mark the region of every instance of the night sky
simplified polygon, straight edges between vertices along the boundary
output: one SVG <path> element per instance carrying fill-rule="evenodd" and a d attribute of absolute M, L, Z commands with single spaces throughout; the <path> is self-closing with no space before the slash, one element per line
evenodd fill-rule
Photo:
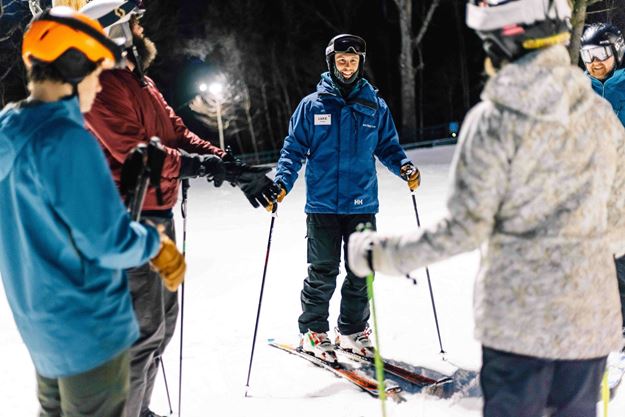
<path fill-rule="evenodd" d="M 402 87 L 398 63 L 400 36 L 397 8 L 393 0 L 228 0 L 224 1 L 170 0 L 145 0 L 146 16 L 142 19 L 146 34 L 157 44 L 159 55 L 149 73 L 155 80 L 172 106 L 183 116 L 188 125 L 202 136 L 215 138 L 215 128 L 209 117 L 202 122 L 184 105 L 198 94 L 198 84 L 220 73 L 230 85 L 231 122 L 226 130 L 227 141 L 241 153 L 252 151 L 249 123 L 243 111 L 246 99 L 258 150 L 278 149 L 287 130 L 289 116 L 299 101 L 314 90 L 321 72 L 326 70 L 324 51 L 329 39 L 340 33 L 353 33 L 361 36 L 368 42 L 366 77 L 380 90 L 380 94 L 388 103 L 397 125 L 401 124 L 400 94 Z M 416 94 L 419 131 L 402 139 L 403 143 L 434 138 L 446 133 L 431 128 L 462 120 L 469 108 L 477 102 L 485 80 L 482 70 L 484 56 L 479 38 L 464 25 L 464 2 L 456 0 L 441 0 L 422 42 L 423 66 L 417 70 Z M 22 98 L 25 94 L 23 74 L 17 51 L 22 28 L 30 18 L 27 2 L 20 0 L 2 0 L 4 15 L 0 21 L 0 38 L 5 38 L 17 24 L 18 29 L 0 44 L 0 76 L 8 72 L 0 84 L 2 104 Z M 623 0 L 607 0 L 591 6 L 587 21 L 605 20 L 606 13 L 594 13 L 609 7 L 618 7 L 610 16 L 619 25 L 625 24 Z M 420 29 L 430 1 L 414 0 L 413 5 L 413 36 Z M 465 62 L 468 80 L 464 90 L 461 81 L 461 62 Z"/>

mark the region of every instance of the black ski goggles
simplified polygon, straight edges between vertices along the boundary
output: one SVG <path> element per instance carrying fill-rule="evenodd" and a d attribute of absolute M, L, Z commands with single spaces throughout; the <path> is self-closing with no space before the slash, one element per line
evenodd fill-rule
<path fill-rule="evenodd" d="M 589 64 L 593 62 L 596 58 L 599 61 L 604 61 L 613 55 L 612 48 L 608 46 L 593 46 L 595 45 L 584 48 L 581 49 L 580 54 L 583 62 Z"/>
<path fill-rule="evenodd" d="M 333 46 L 334 52 L 350 52 L 360 54 L 366 53 L 366 45 L 365 40 L 361 38 L 356 36 L 345 36 L 334 40 L 334 44 Z"/>

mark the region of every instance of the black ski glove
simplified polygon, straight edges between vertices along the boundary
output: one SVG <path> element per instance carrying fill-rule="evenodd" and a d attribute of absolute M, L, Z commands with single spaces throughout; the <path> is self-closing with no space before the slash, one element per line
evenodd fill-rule
<path fill-rule="evenodd" d="M 239 179 L 239 186 L 249 201 L 252 206 L 257 207 L 261 205 L 266 208 L 270 206 L 277 199 L 280 192 L 280 186 L 276 184 L 267 176 L 263 174 L 254 173 L 244 172 Z M 261 168 L 259 167 L 249 167 L 252 168 Z"/>
<path fill-rule="evenodd" d="M 208 181 L 212 181 L 215 187 L 220 187 L 224 181 L 226 174 L 224 164 L 221 158 L 215 155 L 207 155 L 191 154 L 179 149 L 181 156 L 181 167 L 179 176 L 182 179 L 198 177 L 206 177 Z"/>
<path fill-rule="evenodd" d="M 234 186 L 238 186 L 255 209 L 261 205 L 267 208 L 275 198 L 271 192 L 264 190 L 268 185 L 273 184 L 272 180 L 265 175 L 272 169 L 270 167 L 252 166 L 241 161 L 227 151 L 223 158 L 225 170 L 225 180 L 229 182 Z"/>

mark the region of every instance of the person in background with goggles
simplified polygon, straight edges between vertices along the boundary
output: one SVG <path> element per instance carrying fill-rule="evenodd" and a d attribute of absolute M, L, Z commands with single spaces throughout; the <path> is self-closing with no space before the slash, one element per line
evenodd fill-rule
<path fill-rule="evenodd" d="M 580 52 L 580 56 L 591 80 L 593 89 L 600 95 L 610 102 L 621 122 L 625 127 L 625 72 L 622 68 L 625 51 L 625 41 L 621 32 L 616 26 L 608 23 L 595 23 L 586 27 L 581 38 L 582 47 Z"/>
<path fill-rule="evenodd" d="M 621 32 L 616 26 L 608 23 L 594 23 L 586 27 L 581 38 L 582 49 L 580 51 L 580 56 L 586 68 L 586 73 L 590 78 L 593 90 L 609 102 L 620 121 L 625 128 L 625 70 L 621 68 L 625 52 L 625 41 Z M 621 305 L 621 315 L 625 324 L 625 255 L 615 259 Z M 623 332 L 625 336 L 625 326 Z"/>
<path fill-rule="evenodd" d="M 336 287 L 343 245 L 347 246 L 348 238 L 360 223 L 369 223 L 375 229 L 375 217 L 378 209 L 376 157 L 392 172 L 406 180 L 411 191 L 419 187 L 420 173 L 402 150 L 391 114 L 384 100 L 378 96 L 377 90 L 364 77 L 366 47 L 364 39 L 354 35 L 342 34 L 331 39 L 325 50 L 327 71 L 322 74 L 316 90 L 301 101 L 291 118 L 288 135 L 285 140 L 277 166 L 274 181 L 268 189 L 281 201 L 294 185 L 303 161 L 307 159 L 306 172 L 307 201 L 305 211 L 307 215 L 308 275 L 305 279 L 301 293 L 302 313 L 299 317 L 300 344 L 304 350 L 325 361 L 336 362 L 336 357 L 333 344 L 328 336 L 329 303 Z M 342 347 L 364 356 L 373 356 L 373 346 L 370 340 L 368 327 L 369 309 L 366 282 L 355 276 L 346 261 L 346 276 L 341 289 L 341 303 L 337 332 L 337 343 Z"/>
<path fill-rule="evenodd" d="M 150 262 L 160 273 L 167 289 L 174 292 L 184 277 L 185 262 L 172 240 L 152 227 L 132 221 L 117 192 L 103 154 L 95 138 L 85 130 L 83 114 L 90 110 L 100 88 L 99 77 L 102 71 L 122 63 L 122 50 L 107 37 L 100 23 L 67 7 L 55 7 L 35 16 L 23 36 L 22 54 L 29 82 L 30 96 L 25 100 L 7 105 L 0 114 L 0 270 L 6 294 L 18 329 L 35 366 L 40 417 L 121 417 L 127 398 L 129 386 L 129 348 L 139 336 L 139 327 L 134 312 L 124 269 Z"/>

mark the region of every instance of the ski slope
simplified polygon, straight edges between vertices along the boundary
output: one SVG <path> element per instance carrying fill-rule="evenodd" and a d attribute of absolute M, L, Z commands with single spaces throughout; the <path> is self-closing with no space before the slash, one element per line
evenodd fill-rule
<path fill-rule="evenodd" d="M 298 335 L 297 318 L 300 312 L 299 296 L 306 270 L 305 180 L 300 178 L 279 209 L 274 228 L 248 398 L 244 394 L 271 216 L 262 210 L 252 208 L 239 190 L 226 185 L 218 189 L 202 180 L 194 180 L 189 191 L 187 235 L 186 243 L 188 267 L 185 289 L 182 385 L 182 416 L 261 417 L 299 416 L 366 417 L 381 415 L 380 402 L 350 384 L 300 359 L 267 346 L 267 338 L 296 343 Z M 381 351 L 385 357 L 450 373 L 455 368 L 441 360 L 429 291 L 424 269 L 412 273 L 419 283 L 415 286 L 407 279 L 377 275 L 375 284 Z M 429 266 L 443 344 L 450 360 L 465 369 L 480 370 L 480 346 L 473 338 L 472 294 L 474 278 L 480 262 L 476 251 Z M 0 289 L 0 402 L 5 416 L 35 416 L 38 409 L 35 391 L 35 375 L 28 353 L 17 333 L 4 294 Z M 416 193 L 421 224 L 426 226 L 444 216 L 450 163 L 454 146 L 408 152 L 422 172 L 422 185 Z M 402 232 L 417 228 L 410 194 L 404 182 L 378 164 L 380 208 L 378 230 Z M 481 399 L 458 397 L 440 399 L 416 392 L 406 394 L 406 402 L 399 404 L 388 402 L 388 417 L 481 417 Z M 165 355 L 164 360 L 174 412 L 178 409 L 179 329 Z M 169 409 L 163 379 L 159 373 L 151 407 L 158 414 L 168 414 Z M 625 416 L 625 391 L 621 390 L 610 404 L 609 416 Z M 330 324 L 334 328 L 338 312 L 340 293 L 338 289 L 331 303 Z M 178 243 L 182 244 L 182 220 L 176 207 Z"/>

